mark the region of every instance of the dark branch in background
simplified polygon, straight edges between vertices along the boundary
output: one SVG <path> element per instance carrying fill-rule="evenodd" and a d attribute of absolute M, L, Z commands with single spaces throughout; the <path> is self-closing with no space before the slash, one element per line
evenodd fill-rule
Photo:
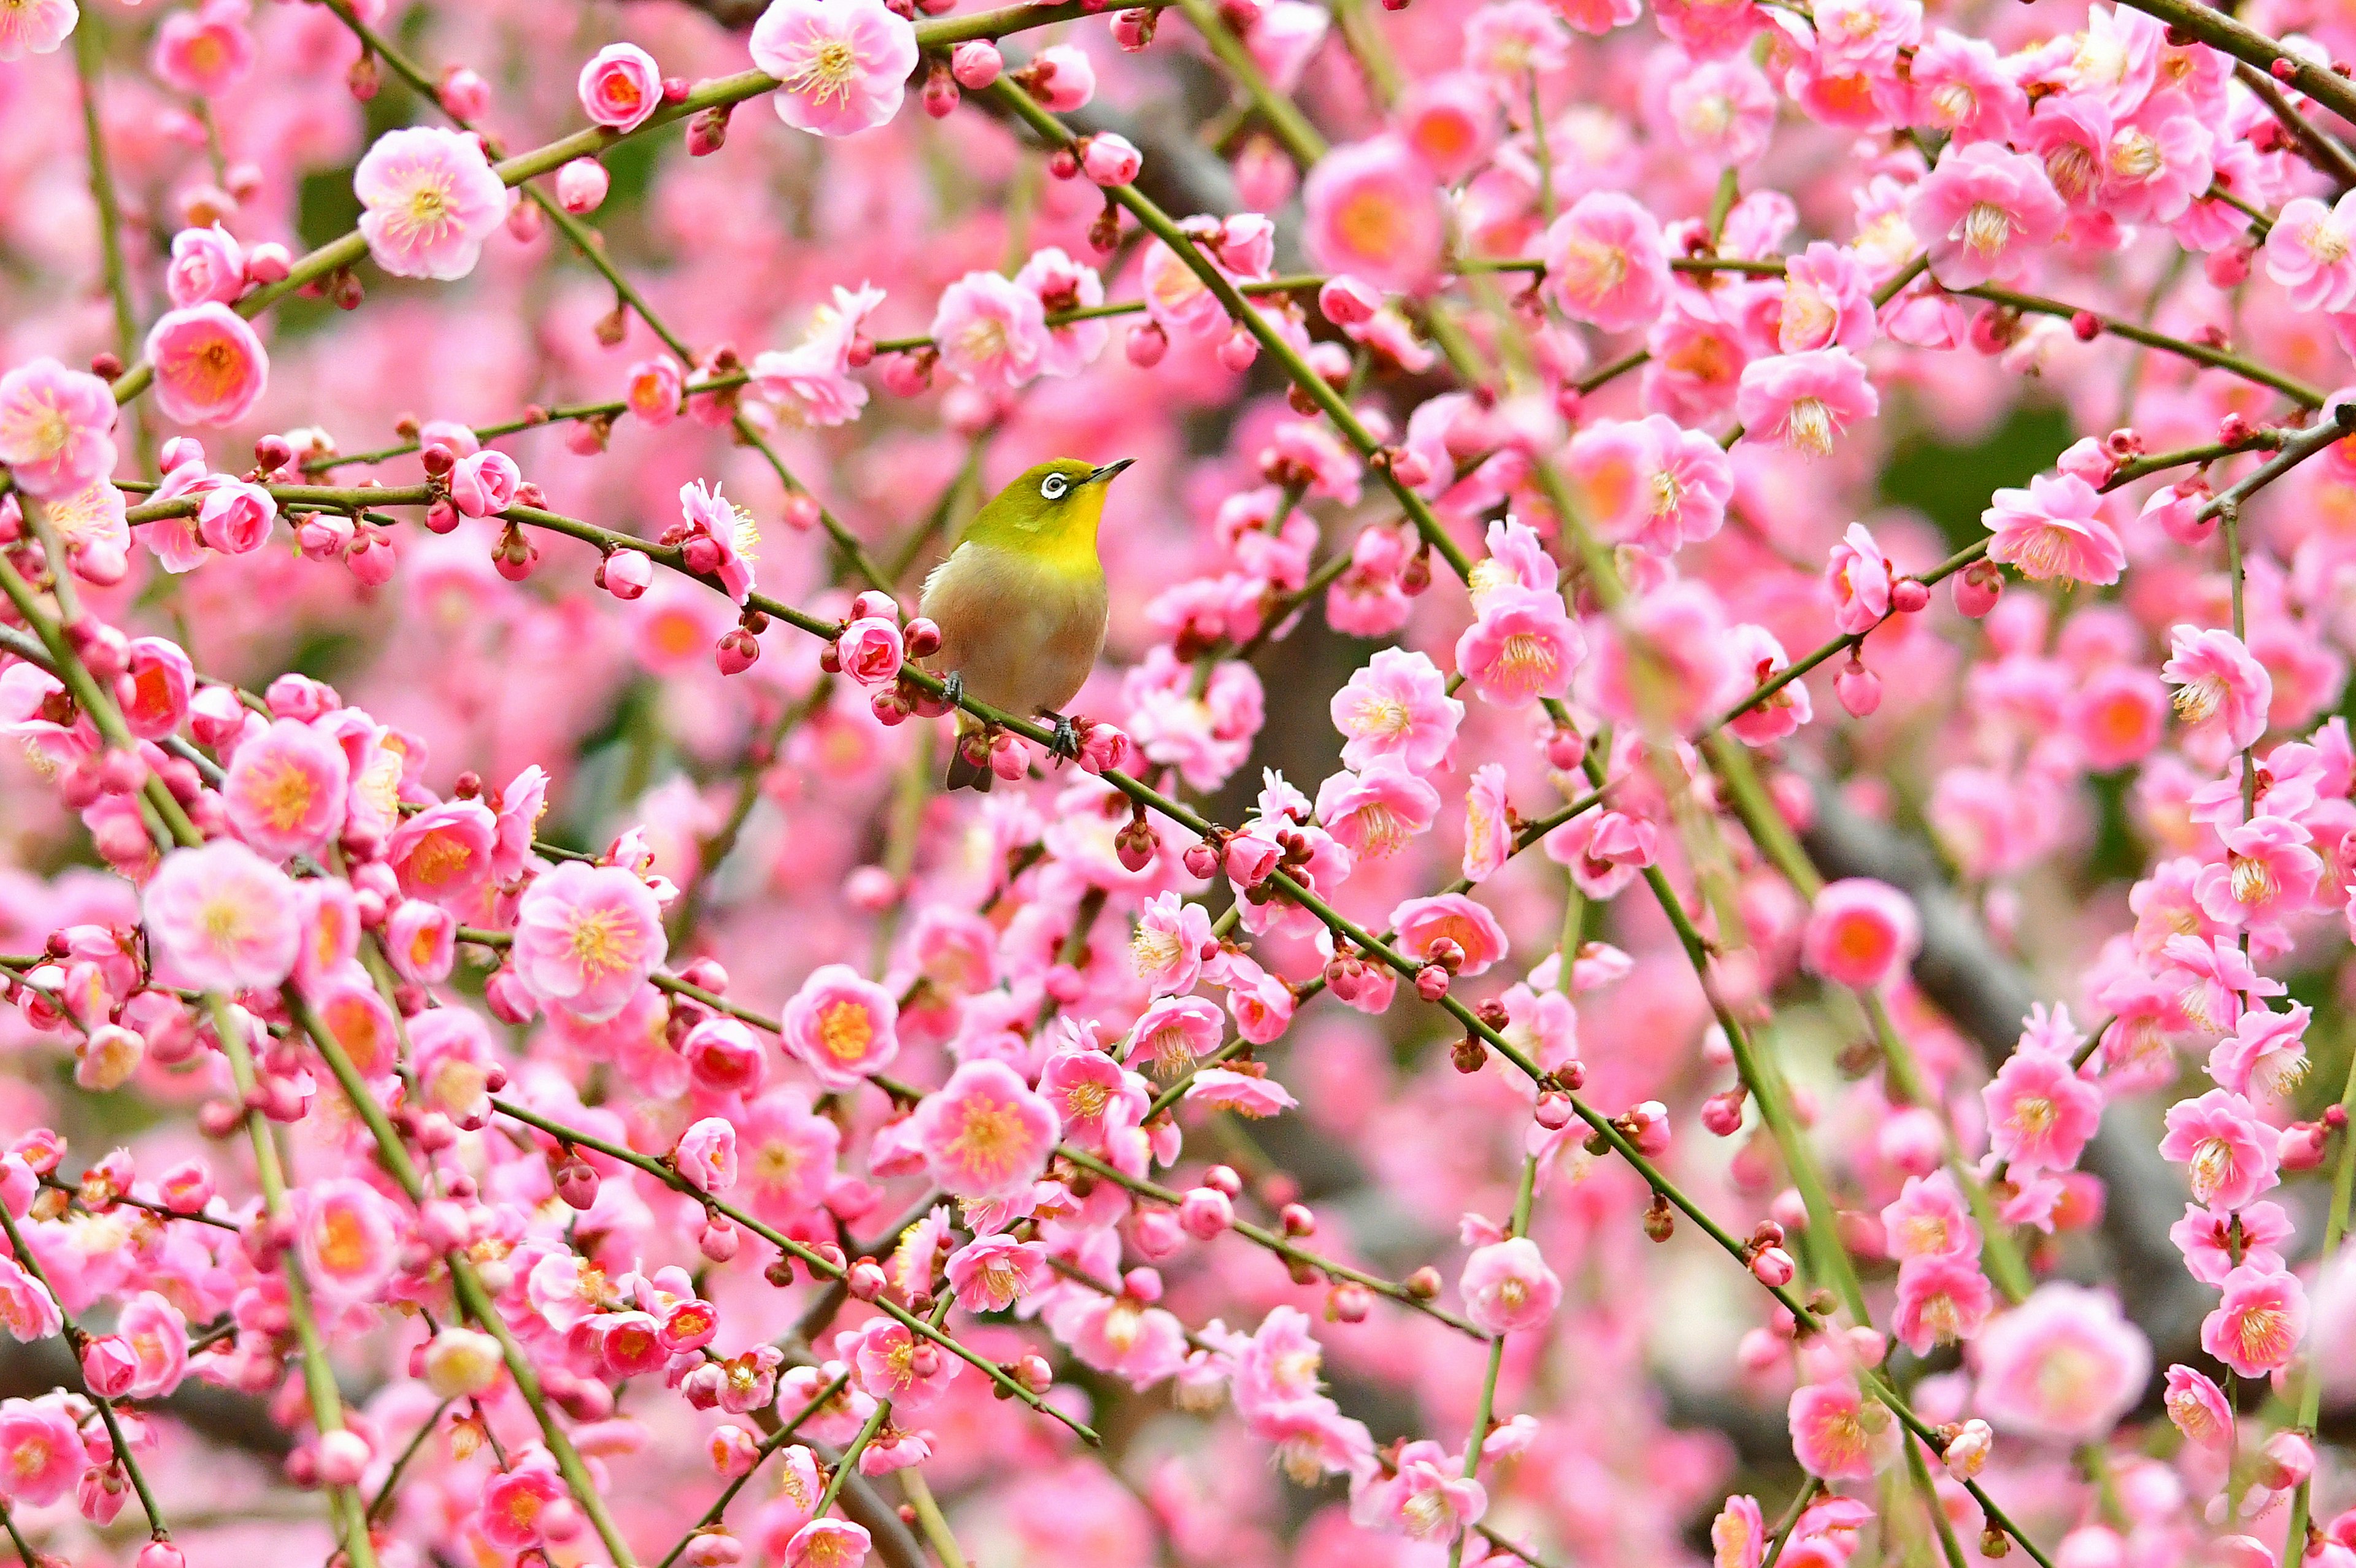
<path fill-rule="evenodd" d="M 1847 805 L 1834 787 L 1816 781 L 1814 822 L 1799 836 L 1811 859 L 1826 879 L 1869 876 L 1909 893 L 1921 915 L 1923 942 L 1912 971 L 1917 987 L 1977 1047 L 1991 1072 L 2014 1051 L 2029 1008 L 2040 997 L 2029 976 L 1993 944 L 1985 928 L 1954 891 L 1933 854 L 1900 830 L 1869 818 Z M 2199 1326 L 2212 1299 L 2189 1275 L 2167 1232 L 2181 1215 L 2185 1190 L 2176 1173 L 2159 1159 L 2152 1132 L 2112 1107 L 2080 1164 L 2104 1181 L 2106 1194 L 2102 1232 L 2113 1256 L 2107 1277 L 2124 1285 L 2122 1307 L 2154 1343 L 2157 1370 L 2197 1352 Z"/>
<path fill-rule="evenodd" d="M 211 1443 L 272 1460 L 282 1459 L 294 1446 L 294 1434 L 272 1416 L 264 1400 L 190 1378 L 166 1399 L 140 1403 L 134 1407 L 142 1413 L 167 1416 Z M 36 1397 L 59 1389 L 77 1393 L 85 1392 L 78 1362 L 61 1336 L 28 1344 L 0 1338 L 0 1399 Z"/>

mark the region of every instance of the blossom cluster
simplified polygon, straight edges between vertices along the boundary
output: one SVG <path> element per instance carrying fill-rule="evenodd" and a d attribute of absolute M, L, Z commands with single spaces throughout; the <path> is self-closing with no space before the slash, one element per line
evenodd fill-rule
<path fill-rule="evenodd" d="M 2356 1267 L 2345 1244 L 2356 1173 L 2356 23 L 2300 0 L 2047 0 L 1999 13 L 1947 0 L 783 0 L 579 6 L 565 0 L 20 0 L 0 4 L 0 1522 L 27 1564 L 201 1568 L 257 1549 L 341 1568 L 889 1568 L 1912 1563 L 2356 1568 Z M 966 696 L 921 584 L 1001 485 L 1055 455 L 1126 467 L 1089 550 L 1057 540 L 1058 571 L 1105 575 L 1106 651 L 1067 714 L 1001 713 Z M 940 789 L 952 750 L 991 789 Z"/>

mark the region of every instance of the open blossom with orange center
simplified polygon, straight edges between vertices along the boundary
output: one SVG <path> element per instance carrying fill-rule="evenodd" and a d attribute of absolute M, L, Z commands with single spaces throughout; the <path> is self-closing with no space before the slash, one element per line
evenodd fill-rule
<path fill-rule="evenodd" d="M 983 1059 L 961 1064 L 944 1087 L 922 1101 L 914 1116 L 914 1133 L 936 1183 L 946 1192 L 965 1199 L 1000 1199 L 1020 1193 L 1044 1170 L 1060 1130 L 1055 1108 L 1003 1062 Z"/>

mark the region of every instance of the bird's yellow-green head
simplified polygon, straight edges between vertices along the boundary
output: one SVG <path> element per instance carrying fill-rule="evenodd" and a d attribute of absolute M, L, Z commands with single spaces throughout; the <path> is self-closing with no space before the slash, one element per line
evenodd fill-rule
<path fill-rule="evenodd" d="M 1008 485 L 978 513 L 963 535 L 967 540 L 1020 552 L 1076 572 L 1098 571 L 1096 542 L 1109 481 L 1130 465 L 1130 458 L 1099 467 L 1077 459 L 1059 458 L 1033 466 Z"/>

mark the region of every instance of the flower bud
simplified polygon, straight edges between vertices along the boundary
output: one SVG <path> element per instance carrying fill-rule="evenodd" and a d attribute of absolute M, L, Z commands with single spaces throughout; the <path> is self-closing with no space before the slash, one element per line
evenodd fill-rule
<path fill-rule="evenodd" d="M 1227 1195 L 1212 1187 L 1205 1186 L 1193 1189 L 1185 1194 L 1179 1206 L 1179 1222 L 1185 1232 L 1198 1241 L 1207 1242 L 1215 1239 L 1232 1226 L 1234 1218 L 1231 1201 Z"/>
<path fill-rule="evenodd" d="M 972 39 L 958 45 L 951 56 L 951 71 L 957 84 L 969 91 L 979 91 L 988 88 L 998 79 L 1003 68 L 1002 55 L 994 43 L 987 39 Z"/>
<path fill-rule="evenodd" d="M 872 1260 L 862 1259 L 849 1269 L 845 1280 L 846 1288 L 851 1296 L 863 1302 L 873 1302 L 882 1296 L 888 1283 L 884 1271 Z"/>
<path fill-rule="evenodd" d="M 699 1237 L 699 1248 L 704 1257 L 715 1263 L 725 1263 L 735 1255 L 740 1246 L 741 1237 L 737 1227 L 724 1218 L 713 1217 L 707 1221 Z"/>
<path fill-rule="evenodd" d="M 949 67 L 936 60 L 927 70 L 921 94 L 922 105 L 926 114 L 933 119 L 945 119 L 954 112 L 960 100 L 959 87 Z"/>
<path fill-rule="evenodd" d="M 1890 599 L 1892 609 L 1901 613 L 1915 613 L 1927 607 L 1930 600 L 1930 588 L 1917 578 L 1901 578 L 1890 586 Z"/>
<path fill-rule="evenodd" d="M 1230 371 L 1239 374 L 1249 369 L 1259 354 L 1259 344 L 1246 327 L 1237 326 L 1220 345 L 1216 354 L 1220 364 Z"/>
<path fill-rule="evenodd" d="M 594 1206 L 601 1179 L 595 1168 L 577 1157 L 570 1160 L 556 1172 L 554 1182 L 556 1192 L 562 1201 L 573 1210 L 584 1211 Z"/>
<path fill-rule="evenodd" d="M 1333 1287 L 1328 1297 L 1326 1315 L 1328 1320 L 1353 1324 L 1364 1321 L 1372 1309 L 1372 1294 L 1365 1285 L 1354 1281 L 1344 1281 Z"/>
<path fill-rule="evenodd" d="M 1383 297 L 1373 287 L 1347 274 L 1335 274 L 1321 285 L 1317 297 L 1320 310 L 1328 321 L 1337 326 L 1357 325 L 1371 321 L 1380 309 Z"/>
<path fill-rule="evenodd" d="M 715 645 L 714 655 L 717 667 L 723 676 L 734 676 L 749 669 L 759 657 L 760 650 L 758 641 L 750 632 L 740 626 L 723 635 Z"/>
<path fill-rule="evenodd" d="M 1954 580 L 1954 596 L 1958 612 L 1971 619 L 1982 619 L 1994 609 L 2002 590 L 2003 581 L 2000 569 L 1982 560 L 1975 562 Z"/>
<path fill-rule="evenodd" d="M 1141 368 L 1150 368 L 1159 364 L 1168 350 L 1169 341 L 1164 329 L 1157 323 L 1148 322 L 1132 327 L 1125 337 L 1125 352 L 1130 363 Z"/>
<path fill-rule="evenodd" d="M 1943 1450 L 1941 1461 L 1950 1475 L 1960 1480 L 1969 1480 L 1977 1475 L 1984 1467 L 1992 1449 L 1993 1434 L 1988 1423 L 1981 1419 L 1975 1418 L 1965 1422 Z"/>
<path fill-rule="evenodd" d="M 1098 133 L 1086 138 L 1081 145 L 1081 169 L 1092 182 L 1101 187 L 1119 187 L 1132 183 L 1141 169 L 1142 154 L 1126 138 L 1111 133 Z"/>
<path fill-rule="evenodd" d="M 1877 710 L 1881 701 L 1881 681 L 1853 655 L 1835 680 L 1836 694 L 1843 708 L 1855 718 L 1866 718 Z"/>
<path fill-rule="evenodd" d="M 1772 1288 L 1779 1288 L 1790 1283 L 1796 1272 L 1794 1259 L 1781 1246 L 1772 1246 L 1761 1250 L 1753 1255 L 1751 1264 L 1751 1273 L 1764 1285 Z"/>
<path fill-rule="evenodd" d="M 566 212 L 577 216 L 594 211 L 603 203 L 609 189 L 610 177 L 603 165 L 594 158 L 581 157 L 567 162 L 557 171 L 556 188 L 559 203 Z"/>

